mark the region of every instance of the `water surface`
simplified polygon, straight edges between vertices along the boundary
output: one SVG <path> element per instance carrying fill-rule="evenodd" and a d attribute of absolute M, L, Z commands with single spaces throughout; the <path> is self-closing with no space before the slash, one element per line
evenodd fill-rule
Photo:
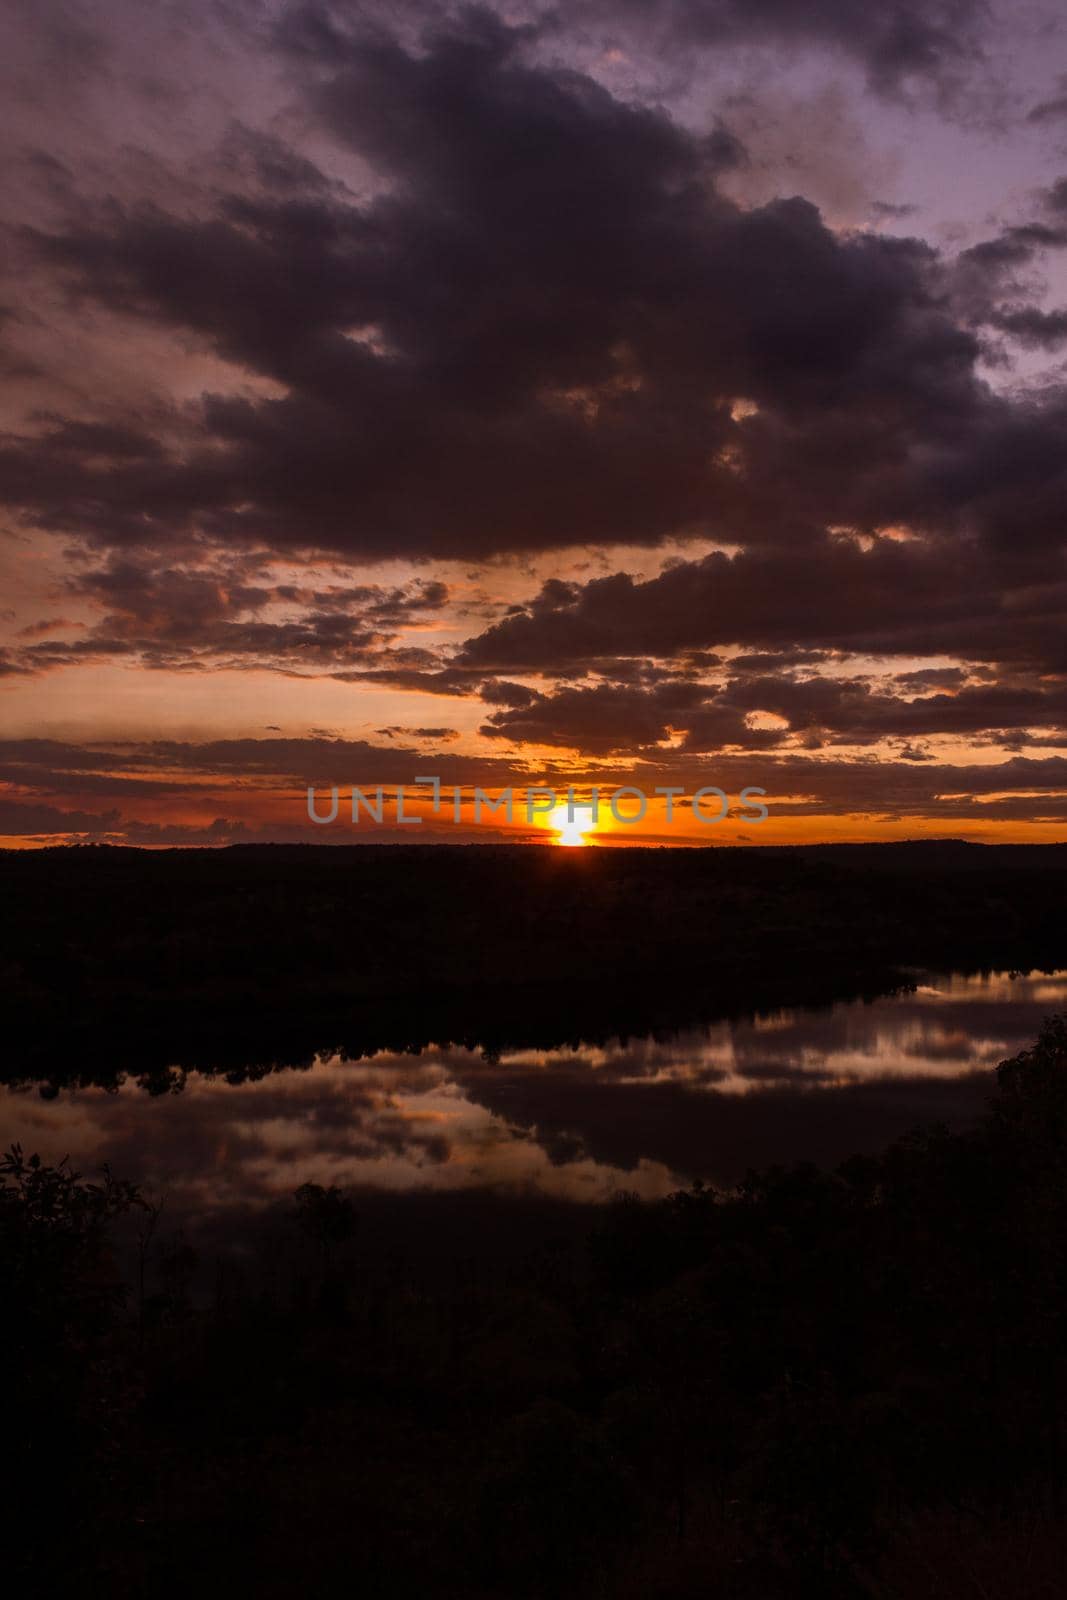
<path fill-rule="evenodd" d="M 180 1211 L 204 1215 L 281 1198 L 306 1180 L 394 1193 L 486 1189 L 599 1202 L 621 1189 L 659 1196 L 698 1176 L 715 1183 L 736 1182 L 748 1168 L 804 1159 L 833 1163 L 858 1150 L 875 1150 L 915 1124 L 942 1121 L 958 1127 L 977 1114 L 989 1093 L 991 1068 L 1031 1042 L 1044 1015 L 1067 1008 L 1067 970 L 1048 973 L 923 976 L 909 992 L 815 1009 L 777 1010 L 657 1037 L 488 1056 L 476 1049 L 432 1048 L 409 1054 L 381 1052 L 357 1061 L 319 1055 L 309 1069 L 278 1069 L 247 1081 L 190 1071 L 178 1092 L 152 1096 L 130 1078 L 116 1089 L 66 1088 L 46 1099 L 33 1087 L 5 1090 L 0 1105 L 0 1138 L 54 1161 L 66 1154 L 86 1174 L 108 1161 L 117 1173 L 143 1182 Z"/>

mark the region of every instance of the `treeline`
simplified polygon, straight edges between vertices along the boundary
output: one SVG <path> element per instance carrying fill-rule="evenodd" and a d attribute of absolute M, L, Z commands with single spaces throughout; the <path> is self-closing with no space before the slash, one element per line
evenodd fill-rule
<path fill-rule="evenodd" d="M 6 1291 L 1 1360 L 9 1383 L 4 1439 L 20 1536 L 4 1552 L 11 1592 L 49 1594 L 62 1583 L 113 1596 L 210 1592 L 440 1597 L 444 1600 L 595 1596 L 617 1600 L 770 1600 L 817 1595 L 828 1600 L 1029 1600 L 1063 1593 L 1067 1520 L 1067 1016 L 1049 1019 L 1034 1047 L 1000 1066 L 988 1115 L 965 1135 L 929 1130 L 827 1173 L 806 1166 L 759 1173 L 728 1195 L 697 1187 L 655 1204 L 620 1196 L 591 1230 L 561 1224 L 492 1265 L 457 1250 L 421 1271 L 394 1258 L 353 1196 L 305 1185 L 273 1231 L 206 1265 L 145 1198 L 109 1175 L 95 1185 L 12 1153 L 0 1175 L 0 1250 Z"/>
<path fill-rule="evenodd" d="M 1034 967 L 1067 957 L 1067 848 L 917 844 L 812 849 L 566 850 L 481 846 L 237 847 L 220 851 L 142 851 L 90 847 L 0 854 L 0 992 L 6 1035 L 4 1077 L 112 1079 L 118 1071 L 148 1072 L 174 1065 L 236 1069 L 299 1063 L 326 1049 L 351 1055 L 451 1042 L 495 1048 L 556 1045 L 681 1027 L 758 1006 L 811 1003 L 891 989 L 907 968 Z"/>

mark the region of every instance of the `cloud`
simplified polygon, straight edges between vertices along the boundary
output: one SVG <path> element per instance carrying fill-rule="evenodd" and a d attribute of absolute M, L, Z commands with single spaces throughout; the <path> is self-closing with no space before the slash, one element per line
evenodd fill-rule
<path fill-rule="evenodd" d="M 598 755 L 640 751 L 665 739 L 672 724 L 686 723 L 706 696 L 698 686 L 673 684 L 649 691 L 623 686 L 603 684 L 592 688 L 564 688 L 551 695 L 534 695 L 528 703 L 493 712 L 481 732 L 516 742 L 560 746 Z M 746 732 L 741 713 L 723 712 L 719 728 L 719 743 L 732 743 Z"/>
<path fill-rule="evenodd" d="M 74 641 L 49 637 L 54 628 L 86 627 L 61 618 L 22 629 L 19 637 L 32 640 L 12 658 L 27 672 L 81 661 L 136 654 L 144 665 L 159 668 L 244 666 L 327 673 L 363 666 L 379 671 L 424 669 L 437 664 L 431 652 L 402 643 L 407 631 L 429 624 L 448 602 L 449 588 L 443 581 L 417 578 L 401 585 L 361 584 L 303 585 L 272 580 L 262 562 L 218 559 L 172 567 L 114 552 L 107 562 L 66 578 L 64 592 L 91 603 L 105 614 Z"/>
<path fill-rule="evenodd" d="M 1020 307 L 1016 309 L 1001 310 L 995 313 L 992 319 L 995 326 L 1019 340 L 1025 347 L 1033 349 L 1057 349 L 1067 341 L 1067 310 L 1044 311 L 1035 307 Z"/>
<path fill-rule="evenodd" d="M 530 59 L 527 30 L 471 11 L 409 47 L 380 31 L 341 30 L 318 12 L 293 19 L 280 36 L 308 115 L 375 175 L 362 197 L 299 168 L 302 182 L 220 191 L 191 216 L 157 203 L 119 204 L 23 236 L 84 305 L 204 343 L 219 358 L 271 387 L 264 395 L 215 392 L 140 426 L 111 427 L 54 416 L 0 448 L 0 494 L 39 525 L 113 546 L 166 548 L 181 540 L 340 552 L 349 557 L 475 555 L 603 541 L 644 543 L 694 531 L 748 544 L 842 522 L 873 526 L 901 515 L 950 524 L 972 513 L 967 472 L 987 456 L 988 434 L 1015 426 L 1041 440 L 1042 420 L 992 399 L 976 374 L 979 341 L 951 315 L 944 263 L 919 239 L 831 232 L 812 205 L 796 196 L 746 210 L 724 198 L 716 181 L 740 156 L 724 132 L 698 133 L 660 111 L 616 97 L 588 74 Z M 918 8 L 896 7 L 899 59 L 922 59 L 929 43 Z M 824 8 L 819 24 L 829 35 L 882 37 L 851 7 Z M 1031 448 L 1031 477 L 1061 493 L 1059 457 L 1040 464 Z M 761 27 L 791 31 L 790 8 L 760 7 Z M 735 8 L 709 8 L 707 26 L 740 26 Z M 1033 227 L 998 248 L 1035 249 Z"/>
<path fill-rule="evenodd" d="M 1028 113 L 1027 121 L 1034 125 L 1061 120 L 1067 116 L 1067 93 L 1055 95 L 1034 105 Z"/>
<path fill-rule="evenodd" d="M 349 788 L 410 783 L 427 768 L 427 751 L 396 743 L 310 738 L 100 742 L 92 747 L 49 740 L 11 740 L 0 743 L 0 831 L 9 836 L 171 845 L 264 841 L 310 843 L 305 789 Z M 1067 754 L 1008 757 L 978 762 L 921 759 L 903 738 L 895 755 L 833 755 L 832 743 L 817 753 L 784 744 L 774 730 L 751 729 L 725 752 L 695 736 L 687 747 L 654 745 L 663 709 L 614 700 L 614 724 L 596 720 L 605 703 L 594 696 L 528 710 L 528 736 L 544 743 L 555 729 L 562 742 L 585 747 L 599 758 L 594 778 L 604 793 L 621 784 L 694 788 L 712 781 L 734 795 L 747 785 L 764 787 L 779 818 L 862 816 L 904 820 L 928 819 L 956 832 L 977 821 L 1043 818 L 1067 822 Z M 526 789 L 531 783 L 554 782 L 561 796 L 570 782 L 589 782 L 589 772 L 568 762 L 548 763 L 534 773 L 523 756 L 471 755 L 437 748 L 429 760 L 445 786 Z M 315 842 L 348 842 L 351 836 L 341 826 L 315 831 Z M 730 734 L 738 728 L 738 707 L 727 704 L 719 715 Z M 472 836 L 444 821 L 436 833 L 455 842 Z M 427 823 L 418 838 L 429 839 L 436 831 Z M 700 729 L 699 713 L 690 713 L 693 728 Z M 640 749 L 627 741 L 649 739 Z"/>
<path fill-rule="evenodd" d="M 1031 730 L 1044 727 L 1058 732 L 1057 742 L 1067 747 L 1067 687 L 986 684 L 909 698 L 892 681 L 886 688 L 863 679 L 819 676 L 801 677 L 785 674 L 729 678 L 720 686 L 675 682 L 651 687 L 610 684 L 531 695 L 529 701 L 494 712 L 481 731 L 519 743 L 559 746 L 593 755 L 629 753 L 648 757 L 673 738 L 673 746 L 686 753 L 715 752 L 725 747 L 768 750 L 782 746 L 793 733 L 814 749 L 826 744 L 861 746 L 917 737 L 992 735 L 998 733 L 1028 744 Z M 908 744 L 906 759 L 927 759 Z"/>
<path fill-rule="evenodd" d="M 973 659 L 1006 659 L 1060 673 L 1067 669 L 1062 620 L 1067 594 L 1062 558 L 1031 567 L 1015 552 L 1003 558 L 978 546 L 879 537 L 864 544 L 851 537 L 829 536 L 785 547 L 713 554 L 667 566 L 658 576 L 639 581 L 624 572 L 588 581 L 562 604 L 530 606 L 500 620 L 466 643 L 456 659 L 459 665 L 495 673 L 525 671 L 573 672 L 617 654 L 671 656 L 683 651 L 734 644 L 770 650 L 804 647 L 908 656 L 949 652 Z M 1012 470 L 1001 456 L 1000 471 Z"/>
<path fill-rule="evenodd" d="M 802 48 L 827 50 L 850 57 L 863 68 L 870 89 L 891 99 L 927 87 L 943 100 L 951 97 L 982 60 L 984 33 L 990 15 L 983 0 L 892 0 L 874 8 L 858 0 L 817 0 L 800 6 L 786 0 L 628 0 L 582 0 L 561 15 L 588 27 L 610 29 L 610 37 L 636 54 L 646 53 L 691 63 L 694 52 L 765 46 L 775 49 Z"/>

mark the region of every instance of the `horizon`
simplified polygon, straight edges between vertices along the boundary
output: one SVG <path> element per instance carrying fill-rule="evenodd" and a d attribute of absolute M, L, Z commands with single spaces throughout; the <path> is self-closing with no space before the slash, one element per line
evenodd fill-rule
<path fill-rule="evenodd" d="M 100 840 L 76 840 L 60 843 L 0 844 L 0 856 L 92 854 L 103 853 L 158 856 L 162 855 L 307 852 L 312 854 L 384 850 L 392 852 L 482 851 L 526 854 L 530 849 L 558 854 L 561 841 L 546 827 L 537 838 L 477 837 L 430 837 L 414 840 L 408 834 L 307 840 L 260 839 L 191 844 L 138 844 Z M 977 850 L 983 854 L 1008 851 L 1014 855 L 1067 850 L 1067 840 L 1019 841 L 932 835 L 883 839 L 860 838 L 757 843 L 727 842 L 711 844 L 698 840 L 590 839 L 583 841 L 595 853 L 656 854 L 677 850 L 710 850 L 718 853 L 786 856 L 806 852 L 872 852 L 875 856 L 914 849 L 930 853 L 948 847 Z"/>

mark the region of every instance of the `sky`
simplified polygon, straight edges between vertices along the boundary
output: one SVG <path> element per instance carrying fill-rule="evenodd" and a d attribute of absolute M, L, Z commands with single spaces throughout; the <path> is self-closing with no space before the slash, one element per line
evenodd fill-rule
<path fill-rule="evenodd" d="M 473 823 L 473 789 L 639 786 L 653 797 L 642 820 L 589 828 L 588 842 L 705 844 L 934 837 L 1028 842 L 1067 838 L 1067 17 L 1058 6 L 937 0 L 608 0 L 463 6 L 41 0 L 3 14 L 0 80 L 0 845 L 559 838 L 559 816 Z M 405 785 L 428 773 L 461 790 L 460 819 L 416 801 L 417 827 L 310 823 L 306 790 Z M 652 793 L 712 785 L 730 796 L 729 814 L 711 827 Z M 768 817 L 755 824 L 736 800 L 748 786 L 765 790 Z"/>

